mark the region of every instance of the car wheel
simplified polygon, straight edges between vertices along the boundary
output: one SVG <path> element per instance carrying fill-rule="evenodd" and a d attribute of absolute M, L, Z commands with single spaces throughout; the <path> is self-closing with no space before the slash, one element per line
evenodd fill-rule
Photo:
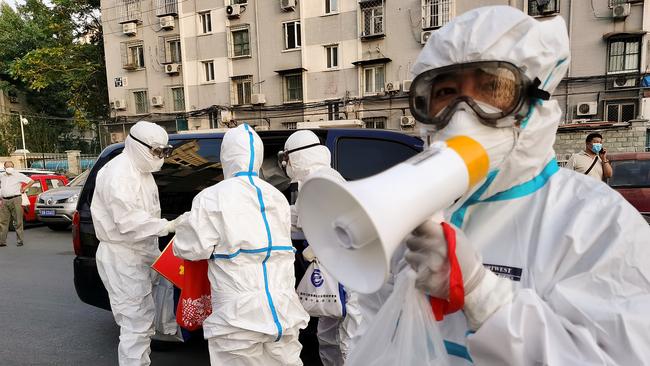
<path fill-rule="evenodd" d="M 51 230 L 56 231 L 62 231 L 66 230 L 70 228 L 70 224 L 49 224 L 47 225 Z"/>

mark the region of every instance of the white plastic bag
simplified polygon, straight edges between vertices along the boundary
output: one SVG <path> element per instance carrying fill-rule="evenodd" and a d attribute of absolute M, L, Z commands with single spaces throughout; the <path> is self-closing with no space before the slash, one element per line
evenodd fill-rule
<path fill-rule="evenodd" d="M 176 317 L 174 313 L 174 301 L 173 297 L 174 291 L 173 284 L 161 276 L 157 276 L 157 280 L 155 280 L 152 289 L 152 294 L 156 310 L 154 321 L 155 329 L 156 333 L 153 338 L 157 340 L 183 342 L 182 332 L 180 327 L 176 321 Z"/>
<path fill-rule="evenodd" d="M 395 365 L 406 366 L 424 365 L 431 366 L 449 365 L 448 356 L 437 324 L 434 318 L 429 301 L 423 293 L 415 289 L 415 272 L 409 268 L 399 272 L 393 292 L 372 321 L 368 330 L 353 349 L 346 362 L 346 366 L 391 366 Z"/>
<path fill-rule="evenodd" d="M 30 201 L 26 193 L 22 193 L 21 196 L 21 205 L 24 206 L 30 206 Z"/>
<path fill-rule="evenodd" d="M 321 317 L 340 318 L 345 317 L 345 309 L 346 305 L 345 292 L 343 288 L 336 279 L 329 274 L 320 264 L 316 258 L 309 266 L 297 288 L 297 292 L 302 305 L 309 315 L 315 317 Z"/>

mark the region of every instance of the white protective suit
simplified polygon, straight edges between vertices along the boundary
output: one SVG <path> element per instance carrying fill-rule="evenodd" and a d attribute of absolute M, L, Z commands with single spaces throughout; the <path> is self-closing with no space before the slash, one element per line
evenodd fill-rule
<path fill-rule="evenodd" d="M 298 340 L 299 329 L 306 328 L 309 317 L 303 308 L 295 291 L 294 252 L 290 236 L 290 210 L 288 202 L 281 192 L 256 176 L 263 161 L 263 145 L 261 139 L 247 124 L 227 131 L 223 139 L 220 156 L 225 180 L 204 190 L 194 198 L 191 211 L 178 224 L 174 246 L 175 255 L 191 260 L 210 259 L 209 266 L 213 311 L 203 324 L 204 336 L 208 341 L 212 365 L 302 365 L 299 355 L 302 347 Z"/>
<path fill-rule="evenodd" d="M 169 221 L 162 219 L 157 186 L 151 173 L 159 170 L 163 163 L 163 159 L 153 157 L 147 148 L 130 137 L 126 138 L 124 151 L 108 163 L 98 172 L 91 207 L 91 211 L 96 235 L 100 242 L 96 255 L 98 271 L 108 293 L 114 318 L 120 327 L 120 340 L 118 351 L 119 365 L 150 365 L 150 340 L 154 333 L 154 319 L 156 311 L 152 294 L 152 287 L 158 280 L 157 273 L 150 268 L 160 253 L 157 236 L 165 236 L 172 229 Z M 155 124 L 142 121 L 134 125 L 130 130 L 131 134 L 146 143 L 167 144 L 168 136 L 164 129 Z"/>
<path fill-rule="evenodd" d="M 317 334 L 319 342 L 319 351 L 322 362 L 326 366 L 343 364 L 351 347 L 351 340 L 358 330 L 362 321 L 356 293 L 346 289 L 346 315 L 343 319 L 319 317 Z M 289 162 L 286 168 L 288 177 L 292 179 L 292 183 L 297 183 L 299 191 L 304 182 L 315 176 L 329 176 L 344 182 L 344 178 L 331 167 L 331 155 L 329 150 L 326 146 L 320 145 L 289 153 Z M 312 131 L 304 130 L 293 133 L 285 142 L 285 150 L 291 150 L 320 143 L 319 139 Z M 301 230 L 299 215 L 297 211 L 297 205 L 292 205 L 292 229 Z"/>
<path fill-rule="evenodd" d="M 446 347 L 454 365 L 475 363 L 479 365 L 645 365 L 650 361 L 650 228 L 635 209 L 617 193 L 604 184 L 570 170 L 558 168 L 553 147 L 556 130 L 562 114 L 556 100 L 532 103 L 520 127 L 513 128 L 516 134 L 512 149 L 484 183 L 446 212 L 446 218 L 465 233 L 468 243 L 482 255 L 484 266 L 511 282 L 510 293 L 493 293 L 494 278 L 487 276 L 493 283 L 481 283 L 466 300 L 466 306 L 483 304 L 494 311 L 472 332 L 464 312 L 447 315 L 441 325 Z M 552 92 L 565 74 L 569 61 L 569 45 L 565 23 L 561 17 L 540 22 L 511 7 L 499 6 L 474 9 L 456 18 L 433 34 L 414 65 L 413 74 L 452 64 L 483 60 L 504 60 L 518 65 L 531 80 L 537 77 L 542 81 L 542 89 Z"/>

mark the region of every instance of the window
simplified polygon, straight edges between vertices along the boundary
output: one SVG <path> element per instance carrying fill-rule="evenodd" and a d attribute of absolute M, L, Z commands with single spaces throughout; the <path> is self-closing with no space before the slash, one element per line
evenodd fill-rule
<path fill-rule="evenodd" d="M 176 15 L 178 12 L 177 0 L 156 0 L 156 16 Z"/>
<path fill-rule="evenodd" d="M 650 129 L 649 129 L 647 130 L 646 131 L 646 152 L 650 152 Z"/>
<path fill-rule="evenodd" d="M 233 102 L 234 105 L 245 105 L 251 103 L 252 85 L 252 76 L 241 76 L 239 77 L 233 77 L 232 80 Z"/>
<path fill-rule="evenodd" d="M 363 76 L 364 94 L 373 94 L 378 93 L 383 91 L 384 87 L 384 65 L 377 66 L 367 67 L 363 69 Z"/>
<path fill-rule="evenodd" d="M 143 43 L 140 41 L 133 43 L 121 43 L 122 63 L 123 69 L 130 70 L 135 70 L 140 69 L 145 67 L 145 57 Z"/>
<path fill-rule="evenodd" d="M 230 5 L 234 5 L 237 4 L 242 5 L 246 5 L 248 0 L 231 0 L 230 3 Z"/>
<path fill-rule="evenodd" d="M 609 179 L 608 184 L 613 187 L 628 187 L 632 188 L 643 187 L 650 187 L 650 160 L 620 160 L 616 161 L 612 161 L 613 176 Z"/>
<path fill-rule="evenodd" d="M 327 63 L 327 68 L 329 69 L 338 68 L 338 45 L 332 45 L 328 46 L 325 46 L 326 51 Z"/>
<path fill-rule="evenodd" d="M 211 33 L 212 31 L 211 17 L 211 13 L 208 11 L 206 12 L 202 12 L 198 14 L 199 16 L 200 29 L 200 33 L 204 34 Z"/>
<path fill-rule="evenodd" d="M 453 14 L 453 0 L 423 0 L 422 17 L 422 29 L 430 29 L 442 27 L 450 21 Z"/>
<path fill-rule="evenodd" d="M 204 81 L 206 82 L 210 82 L 215 80 L 214 65 L 214 61 L 210 60 L 211 61 L 204 61 L 202 62 L 204 74 Z"/>
<path fill-rule="evenodd" d="M 283 125 L 284 125 L 286 129 L 291 130 L 296 130 L 297 128 L 297 122 L 284 122 Z"/>
<path fill-rule="evenodd" d="M 336 103 L 330 103 L 327 105 L 328 109 L 328 120 L 338 120 L 339 118 L 339 104 L 338 102 Z"/>
<path fill-rule="evenodd" d="M 284 102 L 297 102 L 302 101 L 302 74 L 294 74 L 290 75 L 284 75 Z"/>
<path fill-rule="evenodd" d="M 176 111 L 183 111 L 185 110 L 184 89 L 183 87 L 172 87 L 171 90 L 173 105 L 173 110 Z"/>
<path fill-rule="evenodd" d="M 608 51 L 609 55 L 608 64 L 608 73 L 617 73 L 634 72 L 639 70 L 640 46 L 640 38 L 628 38 L 622 39 L 611 39 L 608 43 Z"/>
<path fill-rule="evenodd" d="M 149 112 L 149 104 L 147 95 L 147 91 L 135 91 L 133 92 L 135 104 L 135 113 L 138 114 L 144 114 Z"/>
<path fill-rule="evenodd" d="M 369 118 L 365 118 L 361 119 L 365 122 L 365 128 L 378 129 L 385 129 L 387 118 L 385 117 L 367 117 Z"/>
<path fill-rule="evenodd" d="M 383 0 L 375 0 L 373 1 L 366 1 L 360 4 L 362 8 L 362 25 L 363 23 L 362 37 L 376 36 L 384 34 L 384 17 Z"/>
<path fill-rule="evenodd" d="M 65 184 L 59 179 L 46 179 L 46 183 L 49 189 L 57 188 L 65 186 Z"/>
<path fill-rule="evenodd" d="M 636 104 L 633 102 L 618 102 L 616 103 L 607 103 L 605 108 L 606 112 L 606 120 L 612 122 L 626 122 L 635 118 L 636 118 Z"/>
<path fill-rule="evenodd" d="M 285 43 L 284 50 L 291 49 L 296 49 L 301 47 L 301 37 L 300 22 L 296 21 L 291 22 L 283 23 Z"/>
<path fill-rule="evenodd" d="M 142 20 L 142 14 L 140 6 L 141 0 L 120 0 L 118 4 L 119 18 L 119 22 L 123 23 L 131 21 L 138 21 Z"/>
<path fill-rule="evenodd" d="M 176 127 L 177 131 L 187 131 L 189 130 L 188 126 L 188 122 L 187 118 L 181 117 L 177 117 L 175 120 Z"/>
<path fill-rule="evenodd" d="M 34 184 L 26 191 L 26 194 L 29 196 L 37 195 L 43 192 L 41 182 L 38 180 L 34 180 Z"/>
<path fill-rule="evenodd" d="M 233 57 L 250 56 L 250 49 L 249 30 L 246 26 L 246 28 L 239 28 L 231 30 L 232 44 L 232 53 Z"/>
<path fill-rule="evenodd" d="M 174 39 L 170 39 L 166 41 L 167 45 L 166 50 L 166 62 L 171 63 L 181 63 L 181 44 L 180 39 L 176 38 Z"/>
<path fill-rule="evenodd" d="M 394 141 L 380 139 L 364 138 L 346 138 L 345 137 L 337 139 L 336 154 L 336 168 L 343 176 L 347 180 L 353 180 L 365 178 L 374 175 L 383 171 L 413 156 L 418 152 L 413 147 Z"/>
<path fill-rule="evenodd" d="M 551 0 L 547 2 L 548 3 L 540 7 L 537 0 L 529 0 L 528 5 L 528 14 L 531 16 L 537 16 L 550 14 L 559 13 L 559 0 Z"/>
<path fill-rule="evenodd" d="M 325 0 L 325 13 L 328 14 L 334 13 L 338 12 L 338 0 Z"/>

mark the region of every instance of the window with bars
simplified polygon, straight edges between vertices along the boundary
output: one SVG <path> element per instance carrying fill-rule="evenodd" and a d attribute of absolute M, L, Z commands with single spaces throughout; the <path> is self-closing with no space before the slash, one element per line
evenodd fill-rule
<path fill-rule="evenodd" d="M 242 5 L 246 5 L 248 1 L 249 0 L 230 0 L 230 5 L 235 5 L 237 4 Z"/>
<path fill-rule="evenodd" d="M 137 21 L 142 21 L 141 0 L 118 0 L 118 7 L 119 17 L 120 23 L 132 22 Z"/>
<path fill-rule="evenodd" d="M 365 124 L 365 128 L 380 129 L 385 129 L 387 118 L 385 117 L 370 117 L 366 118 L 362 118 Z"/>
<path fill-rule="evenodd" d="M 324 0 L 325 2 L 325 14 L 330 14 L 339 12 L 338 11 L 338 0 Z"/>
<path fill-rule="evenodd" d="M 237 28 L 231 29 L 231 33 L 232 47 L 231 51 L 232 57 L 241 57 L 250 56 L 250 45 L 249 30 L 247 26 L 243 28 Z"/>
<path fill-rule="evenodd" d="M 290 74 L 284 76 L 284 102 L 297 102 L 302 101 L 303 96 L 302 85 L 302 74 Z"/>
<path fill-rule="evenodd" d="M 327 104 L 328 112 L 328 120 L 339 120 L 340 106 L 338 102 L 335 103 L 329 103 Z"/>
<path fill-rule="evenodd" d="M 156 12 L 156 16 L 178 15 L 178 11 L 177 0 L 156 0 L 155 4 Z"/>
<path fill-rule="evenodd" d="M 205 12 L 202 12 L 198 13 L 200 28 L 200 33 L 205 34 L 207 34 L 212 32 L 211 14 L 210 10 Z"/>
<path fill-rule="evenodd" d="M 606 109 L 605 107 L 607 121 L 614 122 L 627 122 L 632 119 L 636 118 L 636 103 L 631 101 L 623 101 L 619 102 L 612 102 L 606 103 Z"/>
<path fill-rule="evenodd" d="M 285 41 L 284 50 L 292 49 L 296 49 L 301 47 L 301 36 L 300 21 L 292 21 L 290 22 L 283 23 L 284 37 Z"/>
<path fill-rule="evenodd" d="M 244 105 L 251 104 L 252 86 L 252 76 L 248 75 L 244 76 L 232 77 L 232 87 L 233 101 L 232 101 L 234 105 Z"/>
<path fill-rule="evenodd" d="M 622 5 L 622 4 L 638 2 L 642 2 L 644 0 L 609 0 L 608 3 L 609 7 L 611 8 L 617 5 Z"/>
<path fill-rule="evenodd" d="M 383 0 L 369 0 L 360 2 L 360 4 L 362 15 L 362 37 L 370 37 L 383 35 L 385 31 L 384 8 L 384 4 Z"/>
<path fill-rule="evenodd" d="M 181 50 L 181 43 L 179 37 L 174 37 L 172 38 L 162 38 L 161 46 L 163 49 L 163 59 L 160 61 L 163 63 L 182 63 Z"/>
<path fill-rule="evenodd" d="M 639 71 L 640 47 L 640 38 L 636 37 L 634 38 L 626 38 L 610 39 L 608 42 L 608 73 L 622 73 Z"/>
<path fill-rule="evenodd" d="M 296 130 L 297 128 L 297 122 L 284 122 L 283 125 L 284 125 L 286 129 L 291 130 Z"/>
<path fill-rule="evenodd" d="M 560 0 L 550 0 L 545 4 L 541 6 L 540 5 L 537 0 L 528 0 L 528 13 L 530 16 L 534 16 L 547 15 L 552 14 L 559 13 L 560 9 L 559 4 L 560 6 Z"/>
<path fill-rule="evenodd" d="M 145 114 L 149 112 L 149 103 L 146 90 L 142 90 L 138 91 L 134 91 L 133 93 L 135 108 L 135 113 L 138 114 Z"/>
<path fill-rule="evenodd" d="M 646 132 L 646 149 L 645 147 L 646 152 L 650 152 L 650 129 L 647 129 Z"/>
<path fill-rule="evenodd" d="M 127 70 L 132 70 L 141 69 L 145 67 L 145 63 L 144 46 L 142 41 L 135 42 L 121 43 L 121 49 L 122 67 Z"/>
<path fill-rule="evenodd" d="M 364 94 L 374 94 L 382 92 L 384 90 L 385 76 L 385 65 L 376 65 L 374 66 L 370 66 L 363 68 L 363 82 Z"/>
<path fill-rule="evenodd" d="M 326 60 L 327 68 L 330 69 L 338 68 L 338 45 L 328 45 L 330 46 L 325 46 L 326 54 Z"/>
<path fill-rule="evenodd" d="M 185 87 L 172 87 L 171 90 L 172 99 L 173 111 L 184 111 L 185 109 L 184 88 Z"/>
<path fill-rule="evenodd" d="M 211 82 L 215 80 L 214 62 L 213 60 L 209 60 L 207 61 L 202 61 L 203 71 L 203 81 L 206 82 Z"/>
<path fill-rule="evenodd" d="M 448 23 L 453 16 L 454 5 L 453 0 L 422 0 L 422 29 L 433 29 L 441 27 Z"/>

